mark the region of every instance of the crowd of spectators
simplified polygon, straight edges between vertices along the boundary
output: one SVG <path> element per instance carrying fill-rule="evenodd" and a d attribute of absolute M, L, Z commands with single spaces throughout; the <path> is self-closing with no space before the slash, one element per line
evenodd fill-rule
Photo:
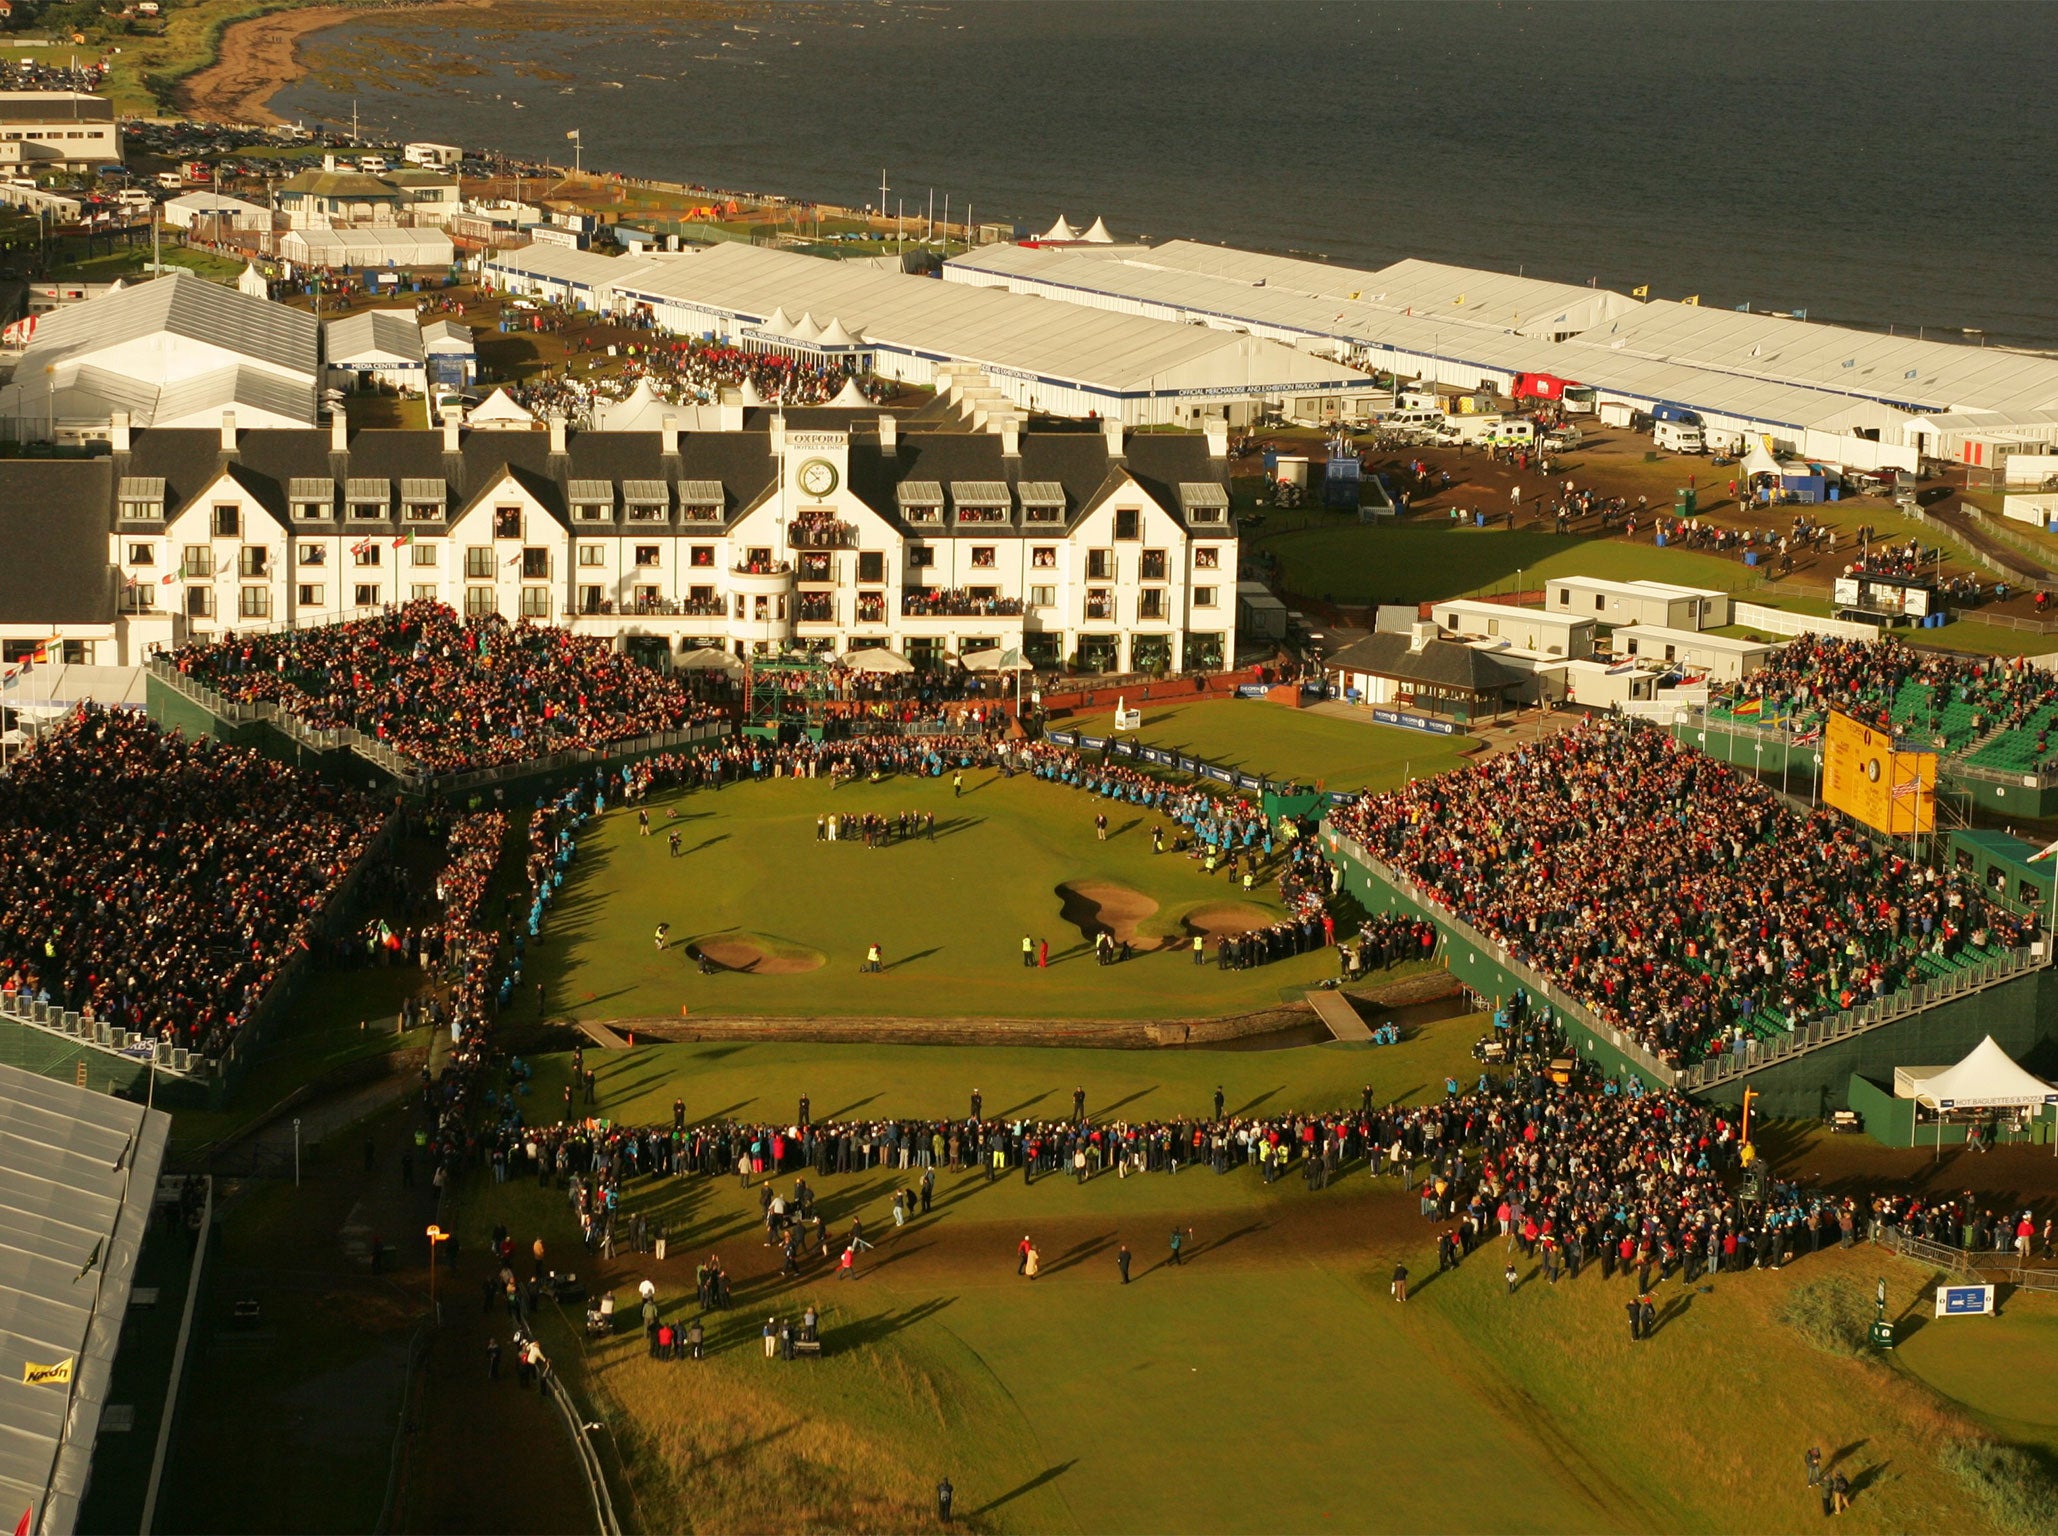
<path fill-rule="evenodd" d="M 1899 990 L 1915 978 L 1918 960 L 2029 943 L 2035 924 L 1989 902 L 1973 885 L 1871 840 L 1827 811 L 1798 812 L 1751 776 L 1645 726 L 1598 721 L 1485 763 L 1339 807 L 1331 824 L 1418 888 L 1425 899 L 1473 925 L 1675 1067 L 1733 1048 L 1758 1034 L 1761 1012 L 1790 1027 Z"/>
<path fill-rule="evenodd" d="M 1023 611 L 1022 600 L 975 592 L 961 588 L 927 588 L 905 592 L 902 605 L 904 616 L 1019 616 Z"/>
<path fill-rule="evenodd" d="M 379 831 L 380 813 L 374 802 L 244 749 L 160 730 L 140 714 L 86 707 L 75 712 L 19 759 L 0 783 L 0 985 L 13 998 L 39 1000 L 154 1040 L 218 1056 L 251 1016 L 285 966 L 313 943 L 324 910 Z"/>
<path fill-rule="evenodd" d="M 1780 722 L 1803 728 L 1819 726 L 1826 711 L 1837 710 L 1872 728 L 1944 743 L 1946 708 L 1954 704 L 1969 706 L 1969 740 L 1997 729 L 2017 729 L 2058 702 L 2058 676 L 2023 657 L 1984 657 L 1919 650 L 1889 636 L 1870 641 L 1804 634 L 1771 654 L 1765 666 L 1741 681 L 1727 699 L 1732 709 L 1756 703 L 1755 712 L 1765 724 Z M 1917 713 L 1896 718 L 1893 709 L 1903 689 L 1912 682 L 1929 689 L 1927 704 Z"/>
<path fill-rule="evenodd" d="M 514 625 L 496 615 L 463 619 L 443 604 L 422 600 L 374 617 L 311 629 L 195 640 L 171 654 L 178 669 L 234 701 L 272 703 L 315 729 L 354 729 L 397 752 L 427 772 L 441 774 L 526 761 L 554 751 L 595 747 L 686 727 L 715 717 L 717 709 L 695 697 L 691 680 L 662 674 L 615 651 L 607 640 L 525 622 Z"/>
<path fill-rule="evenodd" d="M 747 351 L 725 345 L 652 333 L 654 339 L 615 344 L 618 366 L 605 378 L 580 376 L 568 366 L 564 373 L 547 373 L 503 386 L 515 401 L 535 413 L 562 415 L 575 422 L 589 422 L 605 405 L 624 400 L 643 382 L 668 403 L 687 405 L 715 404 L 723 389 L 749 385 L 764 402 L 795 406 L 827 405 L 851 382 L 874 404 L 892 398 L 893 385 L 856 369 L 842 357 L 812 359 L 783 353 Z M 576 321 L 552 311 L 526 317 L 524 324 L 540 330 L 561 330 Z M 581 338 L 568 349 L 575 356 L 593 351 L 592 338 Z"/>

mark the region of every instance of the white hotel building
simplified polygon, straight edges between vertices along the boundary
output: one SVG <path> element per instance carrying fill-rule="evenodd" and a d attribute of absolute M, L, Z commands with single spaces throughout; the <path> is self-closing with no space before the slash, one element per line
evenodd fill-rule
<path fill-rule="evenodd" d="M 0 581 L 0 635 L 10 661 L 56 634 L 69 662 L 121 667 L 191 637 L 338 622 L 419 598 L 606 635 L 659 666 L 705 644 L 743 655 L 798 646 L 837 651 L 884 645 L 922 664 L 998 646 L 1051 666 L 1076 659 L 1092 670 L 1219 667 L 1235 660 L 1237 544 L 1226 492 L 1226 429 L 1125 435 L 1118 424 L 1067 432 L 933 430 L 873 413 L 799 408 L 784 415 L 756 412 L 731 431 L 570 432 L 558 422 L 532 430 L 346 431 L 340 421 L 326 429 L 133 429 L 117 419 L 108 456 L 56 462 L 0 460 L 0 505 L 35 511 L 0 528 L 10 580 Z"/>

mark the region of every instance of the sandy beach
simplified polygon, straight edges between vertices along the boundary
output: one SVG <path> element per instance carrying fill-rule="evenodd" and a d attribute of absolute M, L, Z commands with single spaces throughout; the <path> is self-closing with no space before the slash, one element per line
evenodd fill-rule
<path fill-rule="evenodd" d="M 217 62 L 186 79 L 178 88 L 177 104 L 186 115 L 203 122 L 274 125 L 281 120 L 267 107 L 275 92 L 306 73 L 300 54 L 300 43 L 311 34 L 365 14 L 365 6 L 315 4 L 283 10 L 230 25 L 221 34 Z M 408 8 L 421 12 L 492 8 L 495 0 L 437 0 Z"/>

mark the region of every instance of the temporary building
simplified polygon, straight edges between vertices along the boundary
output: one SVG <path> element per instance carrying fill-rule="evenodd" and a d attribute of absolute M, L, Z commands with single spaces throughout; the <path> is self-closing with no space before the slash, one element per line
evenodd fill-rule
<path fill-rule="evenodd" d="M 833 317 L 838 330 L 863 340 L 853 353 L 875 373 L 921 387 L 940 387 L 943 372 L 978 371 L 1022 410 L 1055 416 L 1116 418 L 1133 425 L 1184 421 L 1202 412 L 1239 421 L 1261 403 L 1313 397 L 1336 406 L 1374 394 L 1373 379 L 1346 365 L 1256 335 L 1099 308 L 1045 303 L 976 285 L 933 281 L 810 256 L 733 243 L 701 251 L 645 257 L 623 281 L 609 285 L 619 309 L 639 309 L 675 333 L 770 346 L 770 324 L 782 313 Z M 814 345 L 822 346 L 819 319 L 814 327 Z"/>
<path fill-rule="evenodd" d="M 1078 233 L 1061 213 L 1054 224 L 1037 239 L 1046 242 L 1075 242 L 1080 238 Z"/>
<path fill-rule="evenodd" d="M 1991 1036 L 1987 1037 L 1956 1065 L 1938 1069 L 1902 1068 L 1896 1070 L 1896 1097 L 1913 1098 L 1938 1112 L 1967 1109 L 2032 1108 L 2058 1103 L 2058 1089 L 2022 1069 Z"/>
<path fill-rule="evenodd" d="M 496 389 L 482 403 L 467 414 L 466 425 L 473 428 L 508 430 L 532 430 L 537 420 L 532 413 L 511 398 L 504 389 Z"/>
<path fill-rule="evenodd" d="M 1115 238 L 1106 225 L 1104 218 L 1097 217 L 1092 225 L 1079 238 L 1083 243 L 1100 244 L 1115 244 Z"/>

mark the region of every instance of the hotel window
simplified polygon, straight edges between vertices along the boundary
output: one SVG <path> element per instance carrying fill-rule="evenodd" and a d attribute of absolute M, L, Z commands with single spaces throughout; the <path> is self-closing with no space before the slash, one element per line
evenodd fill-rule
<path fill-rule="evenodd" d="M 431 601 L 437 599 L 439 595 L 439 588 L 433 584 L 414 584 L 409 587 L 409 596 L 411 601 Z"/>
<path fill-rule="evenodd" d="M 499 506 L 493 510 L 493 526 L 495 539 L 519 540 L 522 536 L 522 518 L 520 506 Z"/>
<path fill-rule="evenodd" d="M 974 568 L 993 568 L 996 564 L 996 546 L 974 546 L 971 552 L 971 563 Z"/>
<path fill-rule="evenodd" d="M 354 564 L 362 568 L 379 567 L 382 563 L 382 545 L 376 542 L 358 545 L 353 551 Z"/>
<path fill-rule="evenodd" d="M 1031 567 L 1038 569 L 1055 569 L 1057 564 L 1057 552 L 1055 546 L 1045 545 L 1032 546 L 1031 557 Z"/>
<path fill-rule="evenodd" d="M 660 563 L 661 547 L 655 544 L 634 546 L 634 564 L 639 567 L 657 567 Z"/>
<path fill-rule="evenodd" d="M 357 584 L 354 588 L 354 603 L 356 607 L 365 608 L 378 606 L 381 600 L 381 588 L 375 584 Z"/>
<path fill-rule="evenodd" d="M 95 643 L 91 641 L 64 640 L 60 649 L 60 661 L 66 665 L 90 666 L 94 664 L 95 654 Z"/>
<path fill-rule="evenodd" d="M 876 624 L 883 623 L 885 619 L 884 598 L 881 593 L 860 593 L 856 602 L 856 622 L 860 624 Z"/>
<path fill-rule="evenodd" d="M 521 590 L 521 617 L 544 619 L 550 617 L 550 588 L 542 586 L 524 586 Z"/>
<path fill-rule="evenodd" d="M 1161 588 L 1145 588 L 1140 592 L 1139 618 L 1146 620 L 1157 620 L 1165 617 L 1165 590 Z"/>
<path fill-rule="evenodd" d="M 580 502 L 573 505 L 573 517 L 575 521 L 597 522 L 610 520 L 611 505 L 594 502 Z"/>
<path fill-rule="evenodd" d="M 1217 599 L 1217 588 L 1212 586 L 1198 586 L 1193 589 L 1193 599 L 1195 607 L 1215 607 Z"/>
<path fill-rule="evenodd" d="M 128 563 L 133 566 L 155 566 L 155 551 L 153 545 L 142 543 L 128 546 Z"/>
<path fill-rule="evenodd" d="M 529 580 L 547 579 L 552 575 L 550 552 L 546 547 L 527 547 L 522 550 L 521 567 L 523 578 Z"/>
<path fill-rule="evenodd" d="M 465 574 L 468 579 L 492 579 L 495 573 L 494 552 L 490 546 L 468 546 L 465 552 Z"/>
<path fill-rule="evenodd" d="M 240 588 L 239 612 L 243 618 L 259 618 L 268 617 L 270 612 L 270 592 L 268 587 L 261 585 L 251 585 Z"/>
<path fill-rule="evenodd" d="M 383 502 L 355 501 L 349 505 L 349 516 L 352 521 L 382 521 L 386 516 L 386 507 Z"/>
<path fill-rule="evenodd" d="M 1114 597 L 1109 589 L 1091 589 L 1086 593 L 1085 612 L 1087 619 L 1100 620 L 1109 620 L 1115 617 Z"/>
<path fill-rule="evenodd" d="M 884 562 L 884 553 L 879 551 L 861 551 L 858 556 L 858 582 L 866 584 L 876 584 L 883 583 L 885 579 Z"/>
<path fill-rule="evenodd" d="M 911 569 L 924 570 L 932 568 L 934 564 L 935 552 L 931 546 L 917 544 L 908 546 L 908 563 Z"/>
<path fill-rule="evenodd" d="M 436 568 L 440 566 L 439 547 L 436 543 L 418 542 L 410 546 L 410 565 L 419 568 Z"/>
<path fill-rule="evenodd" d="M 1194 564 L 1196 569 L 1205 570 L 1214 570 L 1219 568 L 1219 550 L 1215 547 L 1197 547 L 1194 553 Z"/>
<path fill-rule="evenodd" d="M 752 572 L 770 572 L 774 567 L 773 556 L 770 548 L 748 548 L 745 553 L 745 564 Z"/>
<path fill-rule="evenodd" d="M 317 543 L 304 543 L 299 546 L 299 564 L 303 567 L 324 567 L 326 563 L 327 547 Z"/>
<path fill-rule="evenodd" d="M 210 577 L 214 574 L 212 551 L 208 545 L 187 545 L 184 550 L 181 573 L 188 579 L 198 579 Z"/>
<path fill-rule="evenodd" d="M 1161 581 L 1166 579 L 1166 551 L 1146 549 L 1142 554 L 1139 579 L 1149 581 Z"/>
<path fill-rule="evenodd" d="M 154 585 L 146 583 L 128 587 L 123 594 L 120 609 L 126 613 L 146 613 L 155 611 L 157 590 Z"/>
<path fill-rule="evenodd" d="M 213 588 L 205 586 L 196 586 L 186 588 L 186 614 L 190 617 L 203 618 L 212 617 L 214 611 L 213 596 Z"/>
<path fill-rule="evenodd" d="M 245 546 L 239 552 L 239 574 L 246 578 L 261 578 L 267 574 L 268 566 L 268 552 L 263 546 Z"/>
<path fill-rule="evenodd" d="M 582 567 L 602 567 L 606 565 L 605 546 L 597 543 L 585 543 L 578 547 L 577 564 Z"/>
<path fill-rule="evenodd" d="M 598 585 L 585 585 L 578 588 L 579 600 L 578 612 L 587 615 L 598 615 L 602 610 L 602 587 Z"/>
<path fill-rule="evenodd" d="M 712 568 L 715 563 L 715 549 L 713 545 L 697 544 L 689 546 L 689 566 L 696 568 Z"/>
<path fill-rule="evenodd" d="M 497 611 L 495 588 L 488 586 L 472 586 L 465 589 L 465 612 L 468 617 L 481 617 L 491 615 Z"/>
<path fill-rule="evenodd" d="M 240 508 L 235 505 L 217 505 L 212 510 L 212 525 L 213 537 L 226 538 L 238 537 L 240 533 Z"/>
<path fill-rule="evenodd" d="M 1048 607 L 1055 606 L 1056 590 L 1054 586 L 1032 586 L 1029 590 L 1029 604 L 1034 607 Z"/>
<path fill-rule="evenodd" d="M 1105 549 L 1088 550 L 1087 573 L 1088 580 L 1106 581 L 1115 579 L 1114 575 L 1115 563 L 1113 550 Z"/>
<path fill-rule="evenodd" d="M 1134 508 L 1118 508 L 1115 513 L 1114 524 L 1114 537 L 1118 540 L 1134 540 L 1140 538 L 1140 512 Z"/>
<path fill-rule="evenodd" d="M 324 584 L 301 584 L 297 590 L 298 605 L 304 608 L 325 606 L 326 600 L 326 590 Z"/>

